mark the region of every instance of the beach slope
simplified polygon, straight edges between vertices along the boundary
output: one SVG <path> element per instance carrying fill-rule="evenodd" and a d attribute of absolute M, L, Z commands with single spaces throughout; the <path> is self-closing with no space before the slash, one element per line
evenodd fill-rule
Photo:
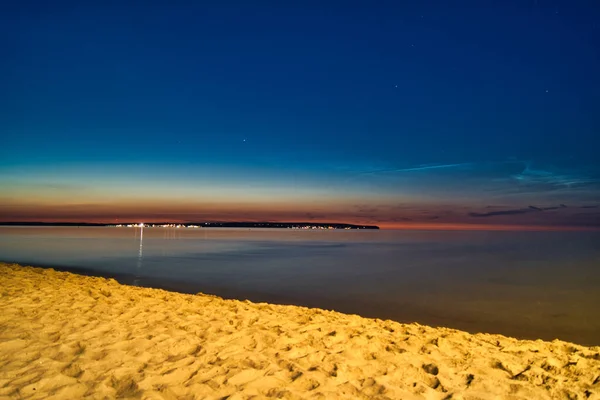
<path fill-rule="evenodd" d="M 210 399 L 282 398 L 457 399 L 549 399 L 559 398 L 600 399 L 600 348 L 582 346 L 560 341 L 549 342 L 520 340 L 492 334 L 470 334 L 456 330 L 370 319 L 317 309 L 229 300 L 207 295 L 186 295 L 154 289 L 125 286 L 109 279 L 88 277 L 46 269 L 0 264 L 0 398 L 132 398 L 165 399 L 195 398 Z"/>

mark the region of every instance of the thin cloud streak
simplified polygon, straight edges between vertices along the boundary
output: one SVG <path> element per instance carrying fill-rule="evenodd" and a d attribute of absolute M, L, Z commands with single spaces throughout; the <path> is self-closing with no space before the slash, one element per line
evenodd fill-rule
<path fill-rule="evenodd" d="M 483 213 L 470 212 L 468 215 L 472 217 L 487 217 L 507 215 L 513 215 L 524 214 L 534 212 L 539 210 L 528 208 L 526 209 L 517 209 L 511 210 L 495 211 L 491 212 Z"/>
<path fill-rule="evenodd" d="M 507 215 L 515 215 L 531 213 L 536 212 L 541 212 L 545 211 L 563 209 L 568 207 L 564 204 L 560 204 L 559 206 L 543 207 L 538 207 L 531 205 L 527 208 L 504 210 L 498 211 L 494 211 L 483 213 L 470 212 L 468 215 L 472 217 L 487 217 Z"/>
<path fill-rule="evenodd" d="M 472 163 L 457 163 L 455 164 L 429 165 L 423 165 L 415 167 L 398 169 L 384 169 L 369 171 L 365 171 L 358 174 L 360 176 L 364 175 L 368 175 L 382 173 L 399 173 L 408 172 L 423 171 L 441 169 L 447 169 L 463 167 L 472 166 Z"/>

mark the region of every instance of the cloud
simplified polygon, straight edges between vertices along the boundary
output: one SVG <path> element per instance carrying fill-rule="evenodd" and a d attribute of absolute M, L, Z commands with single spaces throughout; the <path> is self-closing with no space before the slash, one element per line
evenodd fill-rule
<path fill-rule="evenodd" d="M 567 206 L 563 204 L 558 205 L 560 206 L 546 207 L 538 207 L 530 205 L 528 208 L 516 209 L 503 210 L 499 211 L 494 211 L 483 213 L 470 212 L 468 215 L 472 217 L 488 217 L 506 215 L 515 215 L 546 211 L 549 210 L 554 210 L 563 208 L 567 208 Z"/>
<path fill-rule="evenodd" d="M 529 208 L 526 209 L 515 209 L 511 210 L 495 211 L 491 212 L 483 213 L 470 212 L 468 215 L 472 217 L 488 217 L 504 215 L 515 215 L 528 213 L 533 212 L 536 210 Z"/>
<path fill-rule="evenodd" d="M 561 204 L 558 206 L 550 207 L 540 208 L 541 211 L 550 210 L 554 210 L 563 208 L 567 208 L 567 206 L 563 204 Z M 532 207 L 531 205 L 530 207 Z"/>
<path fill-rule="evenodd" d="M 401 168 L 379 169 L 361 172 L 357 175 L 370 175 L 382 173 L 400 173 L 422 171 L 463 168 L 470 167 L 474 164 L 472 163 L 455 163 L 453 164 L 422 164 L 417 166 L 406 168 Z"/>
<path fill-rule="evenodd" d="M 561 171 L 557 172 L 546 169 L 536 169 L 532 168 L 532 162 L 524 162 L 524 167 L 521 172 L 512 175 L 509 177 L 517 182 L 522 189 L 524 187 L 534 191 L 538 190 L 541 191 L 579 188 L 586 187 L 600 183 L 600 178 L 572 171 Z"/>
<path fill-rule="evenodd" d="M 451 169 L 455 168 L 471 166 L 471 163 L 456 163 L 454 164 L 444 164 L 438 165 L 432 164 L 426 165 L 421 165 L 416 167 L 400 169 L 393 170 L 392 172 L 406 172 L 419 171 L 439 169 Z"/>
<path fill-rule="evenodd" d="M 594 209 L 600 207 L 597 205 L 588 205 L 586 206 L 582 206 L 579 208 L 588 209 Z"/>

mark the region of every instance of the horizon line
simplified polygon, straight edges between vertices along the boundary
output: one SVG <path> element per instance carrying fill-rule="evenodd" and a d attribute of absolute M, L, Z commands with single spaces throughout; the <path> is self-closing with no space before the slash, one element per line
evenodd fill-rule
<path fill-rule="evenodd" d="M 35 221 L 0 221 L 0 226 L 35 226 L 36 223 L 42 226 L 72 224 L 106 226 L 114 225 L 149 224 L 167 224 L 180 225 L 190 224 L 194 225 L 209 224 L 292 224 L 319 225 L 339 225 L 376 227 L 380 230 L 427 230 L 450 231 L 600 231 L 600 226 L 581 226 L 573 225 L 569 226 L 551 225 L 528 225 L 506 224 L 490 224 L 450 223 L 386 223 L 381 225 L 370 223 L 341 222 L 299 221 L 245 221 L 241 220 L 233 221 L 156 221 L 127 221 L 123 222 L 117 221 L 106 222 L 94 221 L 41 221 L 37 220 Z"/>

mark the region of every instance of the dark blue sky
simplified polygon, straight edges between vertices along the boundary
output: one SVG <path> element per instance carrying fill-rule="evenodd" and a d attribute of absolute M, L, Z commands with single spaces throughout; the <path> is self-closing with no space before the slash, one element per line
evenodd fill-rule
<path fill-rule="evenodd" d="M 221 2 L 173 5 L 166 2 L 58 2 L 54 3 L 20 2 L 3 6 L 0 15 L 0 43 L 4 62 L 0 63 L 1 110 L 0 183 L 9 194 L 0 199 L 8 217 L 23 218 L 26 212 L 15 213 L 14 204 L 36 192 L 44 205 L 65 206 L 66 192 L 47 193 L 47 186 L 116 193 L 115 182 L 142 188 L 164 212 L 173 199 L 161 199 L 161 188 L 167 184 L 189 213 L 233 195 L 228 190 L 244 189 L 230 218 L 244 219 L 244 206 L 256 202 L 268 209 L 271 201 L 291 202 L 306 215 L 324 207 L 323 217 L 384 221 L 421 221 L 414 213 L 456 213 L 447 223 L 481 223 L 482 207 L 504 207 L 509 213 L 493 215 L 485 221 L 504 219 L 503 223 L 521 223 L 523 213 L 510 213 L 534 205 L 589 207 L 600 203 L 600 111 L 600 3 L 593 1 L 527 0 L 513 1 L 478 1 L 352 2 L 302 2 Z M 559 218 L 552 210 L 526 223 L 592 225 L 600 222 L 597 212 L 573 218 L 572 212 Z M 90 192 L 75 202 L 93 209 Z M 189 189 L 211 188 L 211 200 Z M 411 206 L 406 216 L 385 207 Z M 345 215 L 331 214 L 336 198 Z M 284 219 L 284 214 L 265 214 L 264 218 Z M 368 204 L 372 213 L 353 212 Z"/>

